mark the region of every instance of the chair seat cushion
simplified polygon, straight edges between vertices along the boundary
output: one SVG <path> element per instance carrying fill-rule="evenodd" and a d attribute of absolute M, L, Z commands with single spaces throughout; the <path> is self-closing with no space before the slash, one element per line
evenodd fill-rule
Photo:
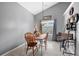
<path fill-rule="evenodd" d="M 28 43 L 28 46 L 32 47 L 36 46 L 37 42 L 32 42 Z"/>

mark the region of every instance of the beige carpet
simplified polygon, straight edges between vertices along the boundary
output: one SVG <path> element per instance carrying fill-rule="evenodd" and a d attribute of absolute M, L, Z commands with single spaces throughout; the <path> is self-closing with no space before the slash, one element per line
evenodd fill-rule
<path fill-rule="evenodd" d="M 50 41 L 48 41 L 47 45 L 47 49 L 46 51 L 44 46 L 42 49 L 42 55 L 45 56 L 62 56 L 62 52 L 60 51 L 59 44 L 58 42 Z M 25 48 L 25 44 L 22 44 L 21 46 L 15 49 L 14 49 L 8 53 L 5 54 L 5 56 L 25 56 L 32 56 L 32 50 L 29 50 L 27 54 L 27 55 L 26 54 Z M 39 47 L 37 54 L 36 52 L 36 56 L 41 56 L 41 49 Z"/>

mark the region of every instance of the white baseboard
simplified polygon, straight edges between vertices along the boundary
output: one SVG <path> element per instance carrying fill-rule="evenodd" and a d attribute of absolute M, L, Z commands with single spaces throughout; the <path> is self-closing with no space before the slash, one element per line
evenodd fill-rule
<path fill-rule="evenodd" d="M 24 42 L 23 44 L 22 44 L 11 50 L 1 55 L 2 56 L 4 56 L 13 51 L 17 49 L 18 48 L 19 48 L 25 44 Z"/>

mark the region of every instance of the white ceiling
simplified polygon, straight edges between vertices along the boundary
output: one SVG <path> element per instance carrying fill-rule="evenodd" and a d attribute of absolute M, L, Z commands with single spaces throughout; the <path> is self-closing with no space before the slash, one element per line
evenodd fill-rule
<path fill-rule="evenodd" d="M 29 11 L 35 15 L 42 11 L 43 10 L 44 10 L 58 3 L 59 2 L 18 2 L 18 3 Z"/>

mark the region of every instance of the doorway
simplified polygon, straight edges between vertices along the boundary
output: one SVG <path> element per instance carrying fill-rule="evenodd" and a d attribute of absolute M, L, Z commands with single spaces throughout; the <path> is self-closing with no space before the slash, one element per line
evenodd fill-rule
<path fill-rule="evenodd" d="M 41 28 L 43 34 L 44 33 L 48 33 L 48 40 L 51 41 L 53 37 L 53 30 L 54 24 L 54 20 L 43 20 L 42 19 L 41 24 L 42 30 Z"/>

